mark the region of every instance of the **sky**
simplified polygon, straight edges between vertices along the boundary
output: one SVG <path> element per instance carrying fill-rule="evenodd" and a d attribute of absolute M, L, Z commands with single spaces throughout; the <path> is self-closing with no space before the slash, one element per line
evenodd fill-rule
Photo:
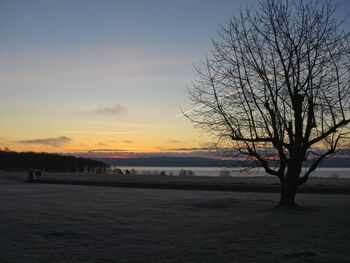
<path fill-rule="evenodd" d="M 256 6 L 257 1 L 227 0 L 62 0 L 0 0 L 0 148 L 6 147 L 18 151 L 37 151 L 99 155 L 118 157 L 167 155 L 186 156 L 204 154 L 201 149 L 211 142 L 211 138 L 194 129 L 190 121 L 178 114 L 191 108 L 188 91 L 196 77 L 194 66 L 200 62 L 211 49 L 211 40 L 217 38 L 217 29 L 232 16 L 238 16 L 240 7 Z M 350 9 L 350 1 L 340 1 L 339 16 L 344 17 Z M 344 26 L 349 29 L 349 18 Z"/>

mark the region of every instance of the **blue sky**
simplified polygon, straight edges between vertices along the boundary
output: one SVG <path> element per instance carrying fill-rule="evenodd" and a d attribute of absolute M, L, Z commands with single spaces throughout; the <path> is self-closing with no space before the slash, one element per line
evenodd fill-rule
<path fill-rule="evenodd" d="M 186 94 L 196 76 L 193 66 L 199 62 L 211 48 L 211 39 L 217 37 L 217 30 L 220 24 L 225 23 L 232 15 L 237 16 L 241 6 L 256 6 L 257 1 L 203 0 L 172 1 L 168 0 L 131 0 L 125 1 L 99 0 L 0 0 L 0 58 L 0 120 L 2 124 L 0 132 L 0 147 L 7 146 L 16 150 L 41 150 L 57 152 L 78 151 L 87 151 L 91 149 L 120 149 L 124 151 L 145 152 L 165 152 L 170 149 L 200 147 L 211 139 L 193 129 L 189 120 L 174 117 L 191 106 Z M 350 8 L 350 1 L 344 0 L 340 2 L 339 16 L 344 17 Z M 57 146 L 42 143 L 62 137 L 71 139 Z M 343 26 L 348 30 L 350 21 Z"/>
<path fill-rule="evenodd" d="M 6 36 L 1 43 L 1 47 L 17 47 L 21 48 L 36 47 L 71 47 L 85 45 L 103 45 L 107 43 L 111 45 L 142 44 L 152 45 L 156 43 L 160 46 L 169 44 L 192 45 L 198 45 L 202 48 L 208 46 L 210 38 L 215 35 L 217 25 L 227 19 L 231 14 L 235 14 L 244 1 L 201 1 L 197 0 L 183 1 L 155 0 L 147 1 L 135 0 L 127 1 L 109 0 L 95 1 L 87 0 L 55 1 L 51 0 L 31 1 L 1 1 L 1 33 Z"/>

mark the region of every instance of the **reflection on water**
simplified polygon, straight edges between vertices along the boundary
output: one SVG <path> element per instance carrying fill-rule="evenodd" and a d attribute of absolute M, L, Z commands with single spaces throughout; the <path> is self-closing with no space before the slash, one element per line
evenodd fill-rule
<path fill-rule="evenodd" d="M 127 171 L 133 174 L 148 175 L 158 175 L 163 174 L 176 176 L 183 175 L 183 176 L 192 174 L 198 176 L 224 176 L 243 177 L 272 176 L 267 174 L 266 174 L 262 168 L 255 168 L 248 170 L 242 167 L 229 168 L 217 167 L 144 167 L 116 166 L 112 166 L 111 169 L 120 169 L 124 174 L 126 170 Z M 318 177 L 341 178 L 350 178 L 350 168 L 333 168 L 319 168 L 310 175 L 313 177 Z"/>

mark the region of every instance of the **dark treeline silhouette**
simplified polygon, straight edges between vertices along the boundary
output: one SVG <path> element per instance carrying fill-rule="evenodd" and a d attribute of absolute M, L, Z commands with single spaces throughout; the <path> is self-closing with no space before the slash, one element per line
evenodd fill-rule
<path fill-rule="evenodd" d="M 103 162 L 89 159 L 85 158 L 79 158 L 72 156 L 68 156 L 56 154 L 43 153 L 29 152 L 17 152 L 6 150 L 0 150 L 0 170 L 26 170 L 31 168 L 38 169 L 46 171 L 69 172 L 100 172 L 104 170 L 106 166 Z"/>

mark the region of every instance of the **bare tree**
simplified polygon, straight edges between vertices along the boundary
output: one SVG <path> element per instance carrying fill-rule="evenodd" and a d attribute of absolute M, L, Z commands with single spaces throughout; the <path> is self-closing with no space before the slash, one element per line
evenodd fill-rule
<path fill-rule="evenodd" d="M 281 184 L 281 194 L 280 205 L 295 206 L 295 196 L 298 186 L 307 181 L 309 176 L 323 159 L 337 150 L 346 138 L 347 126 L 350 122 L 350 59 L 349 34 L 341 30 L 341 23 L 336 18 L 335 13 L 336 7 L 329 1 L 293 1 L 268 0 L 260 2 L 255 11 L 241 11 L 240 17 L 232 19 L 219 30 L 220 40 L 213 42 L 213 50 L 202 64 L 197 67 L 198 77 L 189 95 L 195 107 L 186 116 L 198 127 L 210 133 L 218 138 L 219 145 L 224 148 L 230 147 L 235 152 L 257 160 L 267 173 L 278 177 Z M 310 165 L 305 168 L 307 159 Z"/>

